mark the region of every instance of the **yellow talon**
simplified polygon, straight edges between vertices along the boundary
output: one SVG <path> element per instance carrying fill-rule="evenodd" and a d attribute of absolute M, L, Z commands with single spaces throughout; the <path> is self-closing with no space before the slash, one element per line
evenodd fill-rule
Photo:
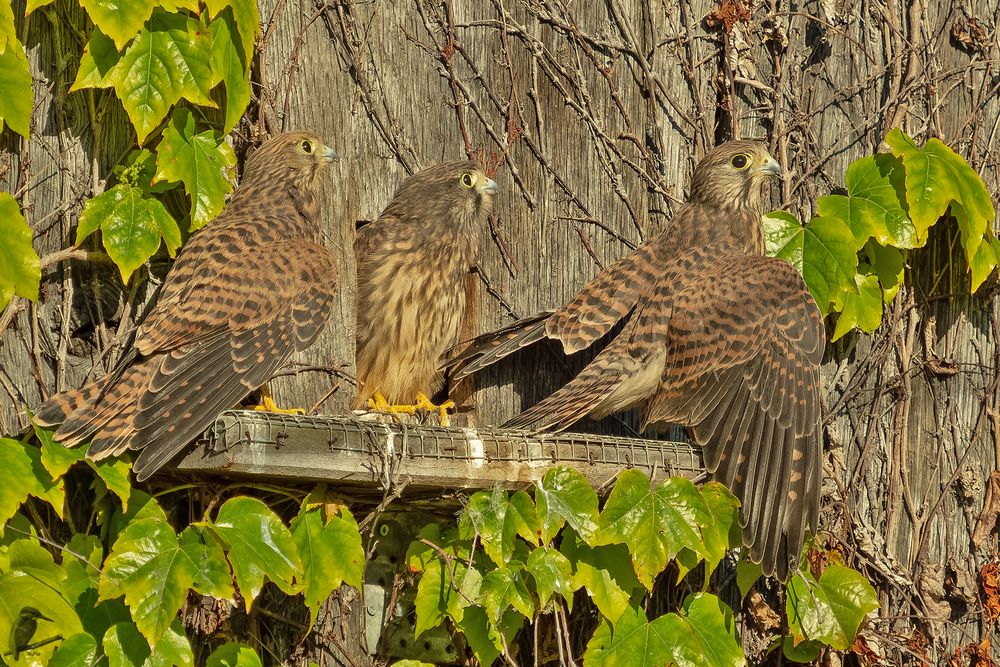
<path fill-rule="evenodd" d="M 448 426 L 447 410 L 456 408 L 454 401 L 448 400 L 439 405 L 433 404 L 425 393 L 417 393 L 415 404 L 390 404 L 380 392 L 376 391 L 368 400 L 368 407 L 371 411 L 395 414 L 407 414 L 414 415 L 418 411 L 438 412 L 441 426 Z"/>
<path fill-rule="evenodd" d="M 305 415 L 306 411 L 302 408 L 293 408 L 285 409 L 278 407 L 274 401 L 269 389 L 268 385 L 264 385 L 259 389 L 260 397 L 260 404 L 254 405 L 251 409 L 258 411 L 275 412 L 273 413 L 296 415 Z"/>

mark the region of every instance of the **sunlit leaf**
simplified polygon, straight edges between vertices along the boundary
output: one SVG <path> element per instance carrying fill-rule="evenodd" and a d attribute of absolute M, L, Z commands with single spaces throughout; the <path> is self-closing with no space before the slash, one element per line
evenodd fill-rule
<path fill-rule="evenodd" d="M 558 593 L 568 604 L 571 610 L 573 593 L 580 586 L 574 584 L 572 566 L 566 556 L 554 548 L 544 546 L 532 550 L 526 564 L 526 569 L 534 579 L 540 605 L 544 606 L 554 593 Z"/>
<path fill-rule="evenodd" d="M 42 464 L 40 450 L 13 439 L 0 438 L 0 470 L 4 470 L 6 483 L 0 485 L 0 523 L 4 523 L 11 518 L 23 502 L 31 495 L 53 504 L 53 508 L 61 517 L 63 509 L 63 488 L 61 482 L 52 480 Z"/>
<path fill-rule="evenodd" d="M 723 559 L 728 550 L 742 545 L 742 533 L 739 521 L 739 501 L 725 486 L 717 482 L 708 482 L 701 488 L 700 492 L 712 519 L 700 527 L 705 549 L 705 559 L 708 564 L 707 578 Z"/>
<path fill-rule="evenodd" d="M 626 546 L 621 544 L 591 547 L 582 542 L 572 531 L 563 535 L 560 550 L 573 564 L 575 568 L 573 583 L 574 588 L 584 587 L 602 615 L 614 624 L 628 606 L 634 594 L 644 590 L 637 578 Z"/>
<path fill-rule="evenodd" d="M 856 327 L 870 333 L 876 330 L 881 323 L 882 318 L 883 294 L 877 277 L 873 275 L 864 276 L 855 274 L 857 292 L 845 292 L 840 295 L 840 300 L 836 305 L 841 312 L 837 320 L 836 328 L 830 340 L 835 341 Z"/>
<path fill-rule="evenodd" d="M 803 276 L 822 313 L 830 313 L 830 304 L 835 303 L 843 292 L 857 290 L 854 279 L 858 265 L 857 250 L 859 246 L 850 229 L 841 219 L 829 217 L 815 217 L 805 226 L 800 225 L 794 217 L 782 211 L 775 211 L 763 216 L 767 254 L 789 261 Z"/>
<path fill-rule="evenodd" d="M 878 608 L 878 599 L 873 587 L 857 572 L 842 565 L 829 565 L 818 582 L 807 572 L 797 573 L 787 587 L 786 612 L 794 644 L 807 640 L 816 640 L 839 650 L 845 650 L 851 646 L 861 622 L 867 613 Z"/>
<path fill-rule="evenodd" d="M 224 600 L 232 599 L 234 595 L 231 571 L 221 544 L 207 531 L 196 526 L 189 526 L 181 533 L 180 540 L 181 550 L 191 561 L 194 567 L 194 576 L 192 587 L 201 594 Z"/>
<path fill-rule="evenodd" d="M 32 79 L 23 47 L 15 41 L 0 53 L 0 132 L 5 123 L 16 133 L 28 140 L 32 107 Z"/>
<path fill-rule="evenodd" d="M 155 0 L 80 0 L 80 4 L 85 8 L 92 21 L 107 35 L 112 39 L 119 51 L 131 40 L 150 17 L 156 4 Z"/>
<path fill-rule="evenodd" d="M 249 77 L 249 66 L 250 60 L 241 40 L 232 10 L 228 8 L 213 20 L 209 27 L 213 34 L 212 65 L 226 92 L 225 113 L 222 133 L 227 135 L 239 121 L 250 102 L 251 96 Z"/>
<path fill-rule="evenodd" d="M 9 2 L 0 3 L 0 53 L 3 53 L 10 45 L 14 45 L 18 43 L 12 6 Z"/>
<path fill-rule="evenodd" d="M 97 644 L 95 638 L 87 633 L 76 633 L 59 642 L 49 663 L 49 667 L 89 667 L 94 664 L 97 653 Z"/>
<path fill-rule="evenodd" d="M 40 280 L 40 260 L 32 245 L 32 232 L 21 212 L 15 199 L 8 192 L 0 192 L 0 237 L 3 241 L 0 245 L 0 311 L 6 306 L 14 294 L 27 298 L 33 301 L 37 299 Z"/>
<path fill-rule="evenodd" d="M 490 571 L 484 576 L 480 587 L 478 600 L 485 608 L 492 623 L 498 623 L 503 613 L 512 608 L 529 619 L 533 617 L 534 611 L 534 605 L 524 581 L 522 570 L 504 567 L 500 567 Z"/>
<path fill-rule="evenodd" d="M 171 107 L 182 98 L 203 106 L 215 106 L 209 95 L 218 79 L 211 66 L 211 34 L 202 23 L 179 14 L 171 14 L 156 10 L 150 20 L 124 52 L 111 73 L 110 79 L 134 127 L 141 145 L 166 116 Z"/>
<path fill-rule="evenodd" d="M 856 251 L 872 236 L 881 246 L 890 245 L 900 248 L 913 248 L 919 246 L 916 229 L 901 205 L 899 197 L 904 194 L 902 163 L 895 156 L 879 154 L 854 160 L 848 168 L 845 178 L 848 194 L 821 196 L 817 202 L 819 216 L 838 218 L 849 225 L 856 241 Z"/>
<path fill-rule="evenodd" d="M 163 133 L 163 137 L 157 149 L 157 168 L 154 181 L 179 181 L 184 183 L 185 189 L 191 201 L 191 232 L 199 229 L 221 212 L 225 204 L 225 197 L 232 189 L 232 184 L 227 176 L 237 161 L 233 149 L 212 131 L 195 133 L 195 120 L 188 109 L 177 109 Z"/>
<path fill-rule="evenodd" d="M 882 290 L 884 303 L 890 303 L 898 292 L 903 283 L 905 266 L 905 259 L 901 251 L 893 247 L 886 247 L 878 244 L 874 240 L 870 240 L 862 250 L 869 263 L 869 272 L 877 276 Z"/>
<path fill-rule="evenodd" d="M 114 86 L 111 76 L 114 69 L 121 57 L 112 39 L 96 28 L 92 32 L 81 57 L 75 80 L 70 89 L 70 93 L 85 88 L 102 88 Z"/>
<path fill-rule="evenodd" d="M 191 667 L 193 663 L 193 652 L 179 621 L 174 621 L 151 651 L 146 639 L 138 632 L 134 624 L 126 622 L 118 623 L 110 627 L 103 639 L 103 646 L 110 667 Z"/>
<path fill-rule="evenodd" d="M 0 654 L 6 654 L 15 648 L 10 646 L 11 630 L 23 607 L 28 606 L 33 607 L 50 620 L 39 619 L 34 636 L 36 641 L 59 635 L 66 637 L 82 632 L 83 628 L 76 612 L 58 590 L 27 573 L 19 571 L 9 571 L 0 574 Z M 47 664 L 56 647 L 54 643 L 32 650 L 35 664 Z"/>
<path fill-rule="evenodd" d="M 171 257 L 181 245 L 181 234 L 176 222 L 158 200 L 147 196 L 138 188 L 120 183 L 100 195 L 86 201 L 80 216 L 77 230 L 76 245 L 99 228 L 102 232 L 102 242 L 108 254 L 119 268 L 123 282 L 127 282 L 132 273 L 146 262 L 158 249 L 162 238 Z"/>
<path fill-rule="evenodd" d="M 297 546 L 303 567 L 302 590 L 306 605 L 314 622 L 321 604 L 344 582 L 358 589 L 362 588 L 362 575 L 366 558 L 357 524 L 350 512 L 344 507 L 339 507 L 339 513 L 323 521 L 324 507 L 306 509 L 308 505 L 304 504 L 302 510 L 291 522 L 292 536 Z"/>
<path fill-rule="evenodd" d="M 278 517 L 261 501 L 247 497 L 237 497 L 229 500 L 220 508 L 216 520 L 206 525 L 222 539 L 240 591 L 244 599 L 247 612 L 263 585 L 265 578 L 270 580 L 286 593 L 293 594 L 297 591 L 294 581 L 302 573 L 302 563 L 291 533 Z"/>
<path fill-rule="evenodd" d="M 499 565 L 506 564 L 512 557 L 515 539 L 518 534 L 531 544 L 537 544 L 540 527 L 534 504 L 525 491 L 518 491 L 508 498 L 508 493 L 500 488 L 489 491 L 480 491 L 472 496 L 463 511 L 463 520 L 471 521 L 479 535 L 481 543 L 488 556 Z"/>
<path fill-rule="evenodd" d="M 456 560 L 448 564 L 439 559 L 427 565 L 418 583 L 414 603 L 416 614 L 415 635 L 418 636 L 427 630 L 437 626 L 442 623 L 445 613 L 458 623 L 462 620 L 465 608 L 479 599 L 480 587 L 483 579 L 481 574 L 474 568 L 469 568 L 463 563 Z"/>
<path fill-rule="evenodd" d="M 592 540 L 597 531 L 598 501 L 596 493 L 583 475 L 577 470 L 564 466 L 555 466 L 547 470 L 541 482 L 537 484 L 535 496 L 537 515 L 541 523 L 541 543 L 548 543 L 566 522 L 587 542 Z"/>
<path fill-rule="evenodd" d="M 32 424 L 33 431 L 40 443 L 42 464 L 53 479 L 58 479 L 63 476 L 72 465 L 85 457 L 87 451 L 85 447 L 68 448 L 55 441 L 53 431 Z"/>
<path fill-rule="evenodd" d="M 208 658 L 206 662 L 206 667 L 262 667 L 261 661 L 254 650 L 248 645 L 240 643 L 230 642 L 221 646 L 212 653 Z"/>
<path fill-rule="evenodd" d="M 637 576 L 647 589 L 651 589 L 654 578 L 663 571 L 670 560 L 686 547 L 699 554 L 705 551 L 698 528 L 711 521 L 712 517 L 704 500 L 691 482 L 682 478 L 670 478 L 651 490 L 648 476 L 637 470 L 626 470 L 619 475 L 617 482 L 600 515 L 598 540 L 603 544 L 624 543 L 629 547 Z"/>
<path fill-rule="evenodd" d="M 123 505 L 128 505 L 130 494 L 132 489 L 130 480 L 131 464 L 128 460 L 120 458 L 98 460 L 97 462 L 86 458 L 87 463 L 95 472 L 108 489 L 120 499 Z"/>
<path fill-rule="evenodd" d="M 105 576 L 101 581 L 99 589 L 101 599 L 111 599 L 123 594 L 139 630 L 149 643 L 155 645 L 167 630 L 183 603 L 199 572 L 197 564 L 201 554 L 190 545 L 181 545 L 175 532 L 168 522 L 159 518 L 148 518 L 131 521 L 119 536 L 103 567 Z"/>

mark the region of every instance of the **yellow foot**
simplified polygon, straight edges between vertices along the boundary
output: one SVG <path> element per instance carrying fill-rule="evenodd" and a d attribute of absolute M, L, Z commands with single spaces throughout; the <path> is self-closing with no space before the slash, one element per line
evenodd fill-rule
<path fill-rule="evenodd" d="M 302 408 L 294 408 L 284 409 L 277 406 L 271 395 L 268 387 L 265 385 L 259 389 L 260 397 L 260 404 L 252 406 L 252 410 L 271 412 L 282 414 L 299 415 L 305 415 L 306 411 Z"/>
<path fill-rule="evenodd" d="M 454 401 L 448 400 L 439 405 L 433 404 L 425 394 L 417 393 L 415 404 L 390 404 L 380 392 L 376 392 L 368 400 L 368 407 L 371 411 L 395 414 L 407 414 L 414 415 L 417 411 L 438 412 L 441 426 L 448 426 L 447 410 L 456 408 Z"/>
<path fill-rule="evenodd" d="M 451 400 L 445 400 L 442 404 L 438 405 L 433 404 L 427 396 L 422 393 L 418 393 L 416 399 L 416 403 L 414 407 L 419 410 L 424 410 L 430 412 L 438 411 L 441 426 L 448 427 L 448 418 L 447 409 L 456 409 L 455 403 Z"/>

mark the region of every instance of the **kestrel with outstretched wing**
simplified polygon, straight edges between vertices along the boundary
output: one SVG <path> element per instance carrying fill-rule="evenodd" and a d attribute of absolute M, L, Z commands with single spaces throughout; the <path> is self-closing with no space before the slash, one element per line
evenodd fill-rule
<path fill-rule="evenodd" d="M 438 368 L 444 352 L 457 342 L 466 307 L 465 278 L 477 261 L 479 243 L 498 186 L 473 162 L 462 161 L 438 164 L 422 170 L 406 179 L 377 220 L 359 228 L 354 247 L 358 273 L 356 359 L 359 390 L 354 407 L 407 413 L 418 409 L 437 410 L 446 424 L 446 409 L 453 405 L 450 401 L 438 406 L 431 403 L 430 398 L 441 386 L 444 378 Z"/>
<path fill-rule="evenodd" d="M 90 440 L 88 456 L 96 460 L 131 450 L 140 450 L 133 467 L 139 481 L 151 476 L 214 421 L 220 411 L 231 407 L 260 386 L 296 352 L 306 349 L 323 330 L 332 309 L 338 272 L 331 252 L 319 244 L 318 177 L 337 154 L 313 134 L 299 132 L 279 135 L 261 145 L 248 159 L 242 180 L 222 212 L 187 242 L 167 275 L 158 302 L 138 329 L 133 349 L 115 371 L 83 388 L 55 395 L 38 408 L 33 420 L 41 426 L 57 427 L 55 439 L 68 447 Z"/>
<path fill-rule="evenodd" d="M 707 470 L 732 489 L 742 504 L 741 522 L 751 559 L 782 580 L 797 566 L 806 530 L 817 530 L 821 483 L 820 364 L 826 340 L 820 312 L 799 273 L 785 261 L 763 256 L 762 190 L 767 178 L 781 174 L 777 163 L 759 142 L 735 141 L 716 147 L 695 167 L 689 198 L 667 229 L 594 277 L 573 300 L 556 311 L 542 313 L 478 338 L 447 362 L 457 380 L 545 337 L 559 341 L 567 355 L 590 346 L 621 322 L 621 330 L 582 372 L 565 386 L 504 425 L 511 428 L 564 429 L 588 414 L 597 418 L 639 406 L 643 408 L 643 429 L 671 423 L 684 425 L 703 450 Z"/>

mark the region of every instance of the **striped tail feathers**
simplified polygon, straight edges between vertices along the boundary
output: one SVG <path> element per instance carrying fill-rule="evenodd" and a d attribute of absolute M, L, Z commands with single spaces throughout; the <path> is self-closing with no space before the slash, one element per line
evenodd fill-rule
<path fill-rule="evenodd" d="M 481 335 L 469 341 L 456 345 L 447 352 L 441 368 L 451 370 L 451 380 L 456 382 L 489 366 L 521 349 L 530 346 L 546 337 L 546 322 L 554 311 L 548 310 L 517 321 L 498 330 Z"/>
<path fill-rule="evenodd" d="M 58 393 L 52 396 L 38 407 L 32 416 L 33 422 L 40 427 L 51 428 L 59 426 L 77 412 L 96 399 L 100 394 L 104 384 L 103 379 L 88 384 L 81 388 Z"/>

